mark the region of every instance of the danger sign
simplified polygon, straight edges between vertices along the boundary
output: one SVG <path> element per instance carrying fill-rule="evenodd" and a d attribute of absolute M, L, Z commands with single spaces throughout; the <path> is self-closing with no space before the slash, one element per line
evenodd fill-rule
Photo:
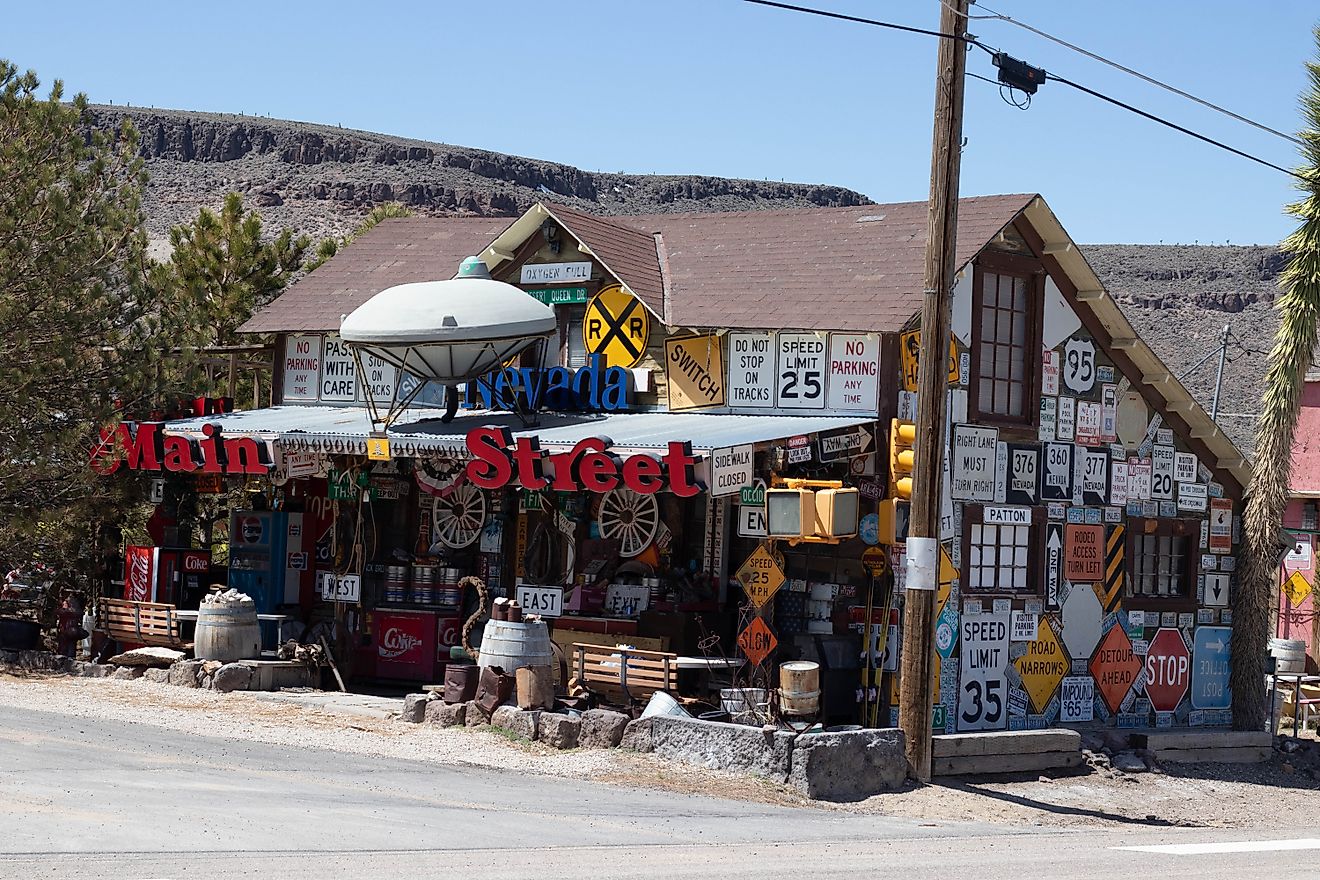
<path fill-rule="evenodd" d="M 649 338 L 650 321 L 648 312 L 637 298 L 616 285 L 601 290 L 587 306 L 582 325 L 583 341 L 588 354 L 599 354 L 604 358 L 606 367 L 631 368 L 643 358 Z"/>
<path fill-rule="evenodd" d="M 1105 530 L 1103 525 L 1066 524 L 1065 531 L 1064 576 L 1066 580 L 1095 582 L 1103 580 L 1103 563 L 1105 540 Z"/>

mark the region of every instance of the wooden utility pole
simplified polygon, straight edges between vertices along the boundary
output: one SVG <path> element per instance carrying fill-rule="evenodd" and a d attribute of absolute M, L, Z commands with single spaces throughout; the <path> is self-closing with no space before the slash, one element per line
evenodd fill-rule
<path fill-rule="evenodd" d="M 950 325 L 950 297 L 954 271 L 967 43 L 960 39 L 941 38 L 939 42 L 919 367 L 915 454 L 910 524 L 907 545 L 908 572 L 904 616 L 900 696 L 900 725 L 905 733 L 909 773 L 920 782 L 931 781 L 934 626 L 940 555 L 939 544 Z M 966 32 L 968 0 L 942 0 L 941 33 L 961 35 Z"/>

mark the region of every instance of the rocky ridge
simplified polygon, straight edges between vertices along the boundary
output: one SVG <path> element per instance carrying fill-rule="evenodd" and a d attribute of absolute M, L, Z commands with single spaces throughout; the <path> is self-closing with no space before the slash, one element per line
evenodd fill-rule
<path fill-rule="evenodd" d="M 127 117 L 141 134 L 140 151 L 151 179 L 147 194 L 148 226 L 153 237 L 165 238 L 170 226 L 189 220 L 201 205 L 217 205 L 225 191 L 237 190 L 273 224 L 292 227 L 316 236 L 347 233 L 373 206 L 395 200 L 422 214 L 514 217 L 540 199 L 550 199 L 603 215 L 868 204 L 868 198 L 842 187 L 695 176 L 638 175 L 589 172 L 568 165 L 459 146 L 414 140 L 328 126 L 246 116 L 96 105 L 89 110 L 89 126 L 112 131 Z"/>

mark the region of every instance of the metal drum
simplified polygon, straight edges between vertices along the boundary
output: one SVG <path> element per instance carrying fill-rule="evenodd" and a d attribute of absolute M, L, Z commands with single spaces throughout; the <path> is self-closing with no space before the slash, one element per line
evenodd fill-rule
<path fill-rule="evenodd" d="M 383 586 L 384 601 L 388 603 L 401 604 L 407 601 L 409 573 L 409 567 L 402 565 L 388 565 L 386 569 L 385 578 Z"/>
<path fill-rule="evenodd" d="M 453 608 L 461 604 L 462 592 L 458 582 L 463 578 L 462 569 L 447 567 L 438 570 L 438 582 L 436 592 L 436 603 L 442 606 Z"/>
<path fill-rule="evenodd" d="M 436 567 L 431 565 L 414 565 L 412 571 L 412 601 L 421 604 L 434 604 L 437 598 L 435 581 L 436 577 Z"/>
<path fill-rule="evenodd" d="M 1276 672 L 1292 674 L 1305 672 L 1306 650 L 1306 642 L 1301 640 L 1272 638 L 1269 641 L 1269 653 L 1277 659 Z"/>

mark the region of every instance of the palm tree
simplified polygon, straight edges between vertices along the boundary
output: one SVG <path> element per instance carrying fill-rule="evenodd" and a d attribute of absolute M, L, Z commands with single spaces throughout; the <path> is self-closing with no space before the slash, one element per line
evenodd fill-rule
<path fill-rule="evenodd" d="M 1234 728 L 1259 729 L 1267 707 L 1264 676 L 1271 603 L 1277 588 L 1279 533 L 1289 494 L 1292 446 L 1305 374 L 1312 363 L 1320 311 L 1320 54 L 1306 65 L 1310 88 L 1300 99 L 1304 122 L 1301 168 L 1295 173 L 1303 197 L 1287 209 L 1301 224 L 1280 246 L 1288 259 L 1279 281 L 1283 291 L 1276 305 L 1281 321 L 1268 362 L 1262 413 L 1257 429 L 1253 474 L 1243 516 L 1244 555 L 1240 581 L 1233 597 L 1232 680 Z M 1320 46 L 1320 27 L 1314 33 Z"/>

